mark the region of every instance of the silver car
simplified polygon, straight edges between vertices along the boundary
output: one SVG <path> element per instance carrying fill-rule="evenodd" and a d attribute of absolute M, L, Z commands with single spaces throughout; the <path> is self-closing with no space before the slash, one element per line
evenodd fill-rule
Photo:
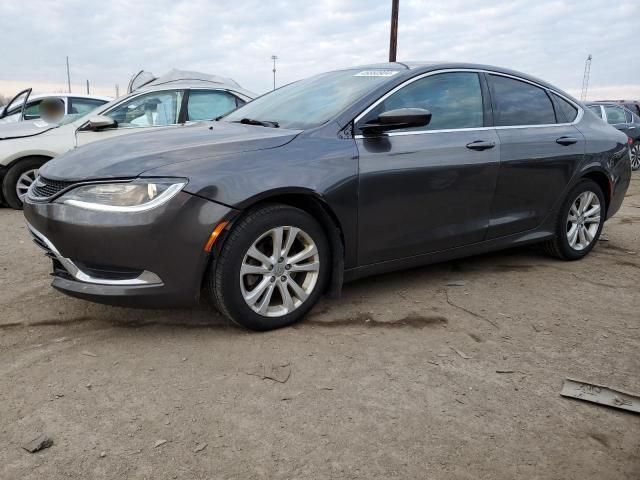
<path fill-rule="evenodd" d="M 252 100 L 256 95 L 242 88 L 233 80 L 217 76 L 177 70 L 172 70 L 166 74 L 154 79 L 149 79 L 130 93 L 102 106 L 86 115 L 67 115 L 58 123 L 48 123 L 42 120 L 18 122 L 0 126 L 0 178 L 2 182 L 2 197 L 11 208 L 20 209 L 28 189 L 37 176 L 39 168 L 50 159 L 77 147 L 102 139 L 138 132 L 144 129 L 159 129 L 178 128 L 192 122 L 214 119 Z"/>

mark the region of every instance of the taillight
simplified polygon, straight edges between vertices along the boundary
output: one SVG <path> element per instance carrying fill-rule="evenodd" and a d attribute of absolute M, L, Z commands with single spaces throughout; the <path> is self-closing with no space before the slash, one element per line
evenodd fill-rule
<path fill-rule="evenodd" d="M 628 144 L 631 145 L 635 142 L 634 141 L 633 138 L 629 137 L 628 138 Z"/>

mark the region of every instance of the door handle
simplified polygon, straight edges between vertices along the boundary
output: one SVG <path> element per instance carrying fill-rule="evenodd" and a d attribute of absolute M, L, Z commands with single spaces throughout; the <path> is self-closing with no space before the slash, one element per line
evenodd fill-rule
<path fill-rule="evenodd" d="M 561 144 L 559 145 L 567 146 L 575 144 L 579 141 L 574 137 L 562 136 L 556 140 L 556 143 Z"/>
<path fill-rule="evenodd" d="M 495 147 L 495 142 L 492 142 L 479 140 L 470 143 L 465 146 L 468 148 L 474 150 L 481 151 L 493 148 Z"/>

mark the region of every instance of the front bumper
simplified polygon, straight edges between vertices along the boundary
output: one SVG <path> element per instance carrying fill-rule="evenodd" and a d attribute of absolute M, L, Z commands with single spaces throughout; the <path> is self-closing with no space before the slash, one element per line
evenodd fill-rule
<path fill-rule="evenodd" d="M 203 277 L 209 258 L 204 246 L 213 229 L 219 222 L 233 216 L 234 209 L 182 192 L 165 204 L 147 211 L 134 213 L 119 213 L 97 212 L 59 203 L 36 203 L 26 199 L 23 211 L 35 242 L 53 262 L 53 287 L 69 295 L 101 303 L 116 305 L 142 307 L 181 306 L 192 305 L 198 301 Z"/>

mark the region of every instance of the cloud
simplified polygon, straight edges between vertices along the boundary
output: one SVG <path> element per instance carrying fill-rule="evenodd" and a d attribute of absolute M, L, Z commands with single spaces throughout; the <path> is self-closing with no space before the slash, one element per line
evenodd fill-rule
<path fill-rule="evenodd" d="M 69 54 L 74 90 L 79 91 L 87 78 L 99 93 L 113 93 L 116 82 L 123 92 L 130 76 L 143 67 L 159 75 L 173 67 L 231 76 L 248 89 L 261 93 L 272 87 L 271 55 L 278 54 L 277 79 L 279 85 L 323 71 L 353 65 L 387 60 L 390 0 L 319 0 L 312 2 L 242 0 L 234 2 L 207 0 L 118 0 L 96 3 L 79 0 L 35 0 L 27 2 L 0 1 L 0 18 L 5 19 L 0 39 L 4 48 L 0 66 L 0 93 L 11 94 L 21 86 L 33 85 L 55 91 L 66 88 L 65 56 Z M 400 0 L 398 56 L 399 60 L 457 60 L 500 65 L 536 75 L 567 90 L 580 91 L 585 57 L 593 53 L 591 86 L 619 97 L 639 96 L 640 59 L 629 45 L 637 28 L 635 17 L 636 0 L 599 1 L 525 0 L 495 1 L 489 4 L 484 0 Z"/>

